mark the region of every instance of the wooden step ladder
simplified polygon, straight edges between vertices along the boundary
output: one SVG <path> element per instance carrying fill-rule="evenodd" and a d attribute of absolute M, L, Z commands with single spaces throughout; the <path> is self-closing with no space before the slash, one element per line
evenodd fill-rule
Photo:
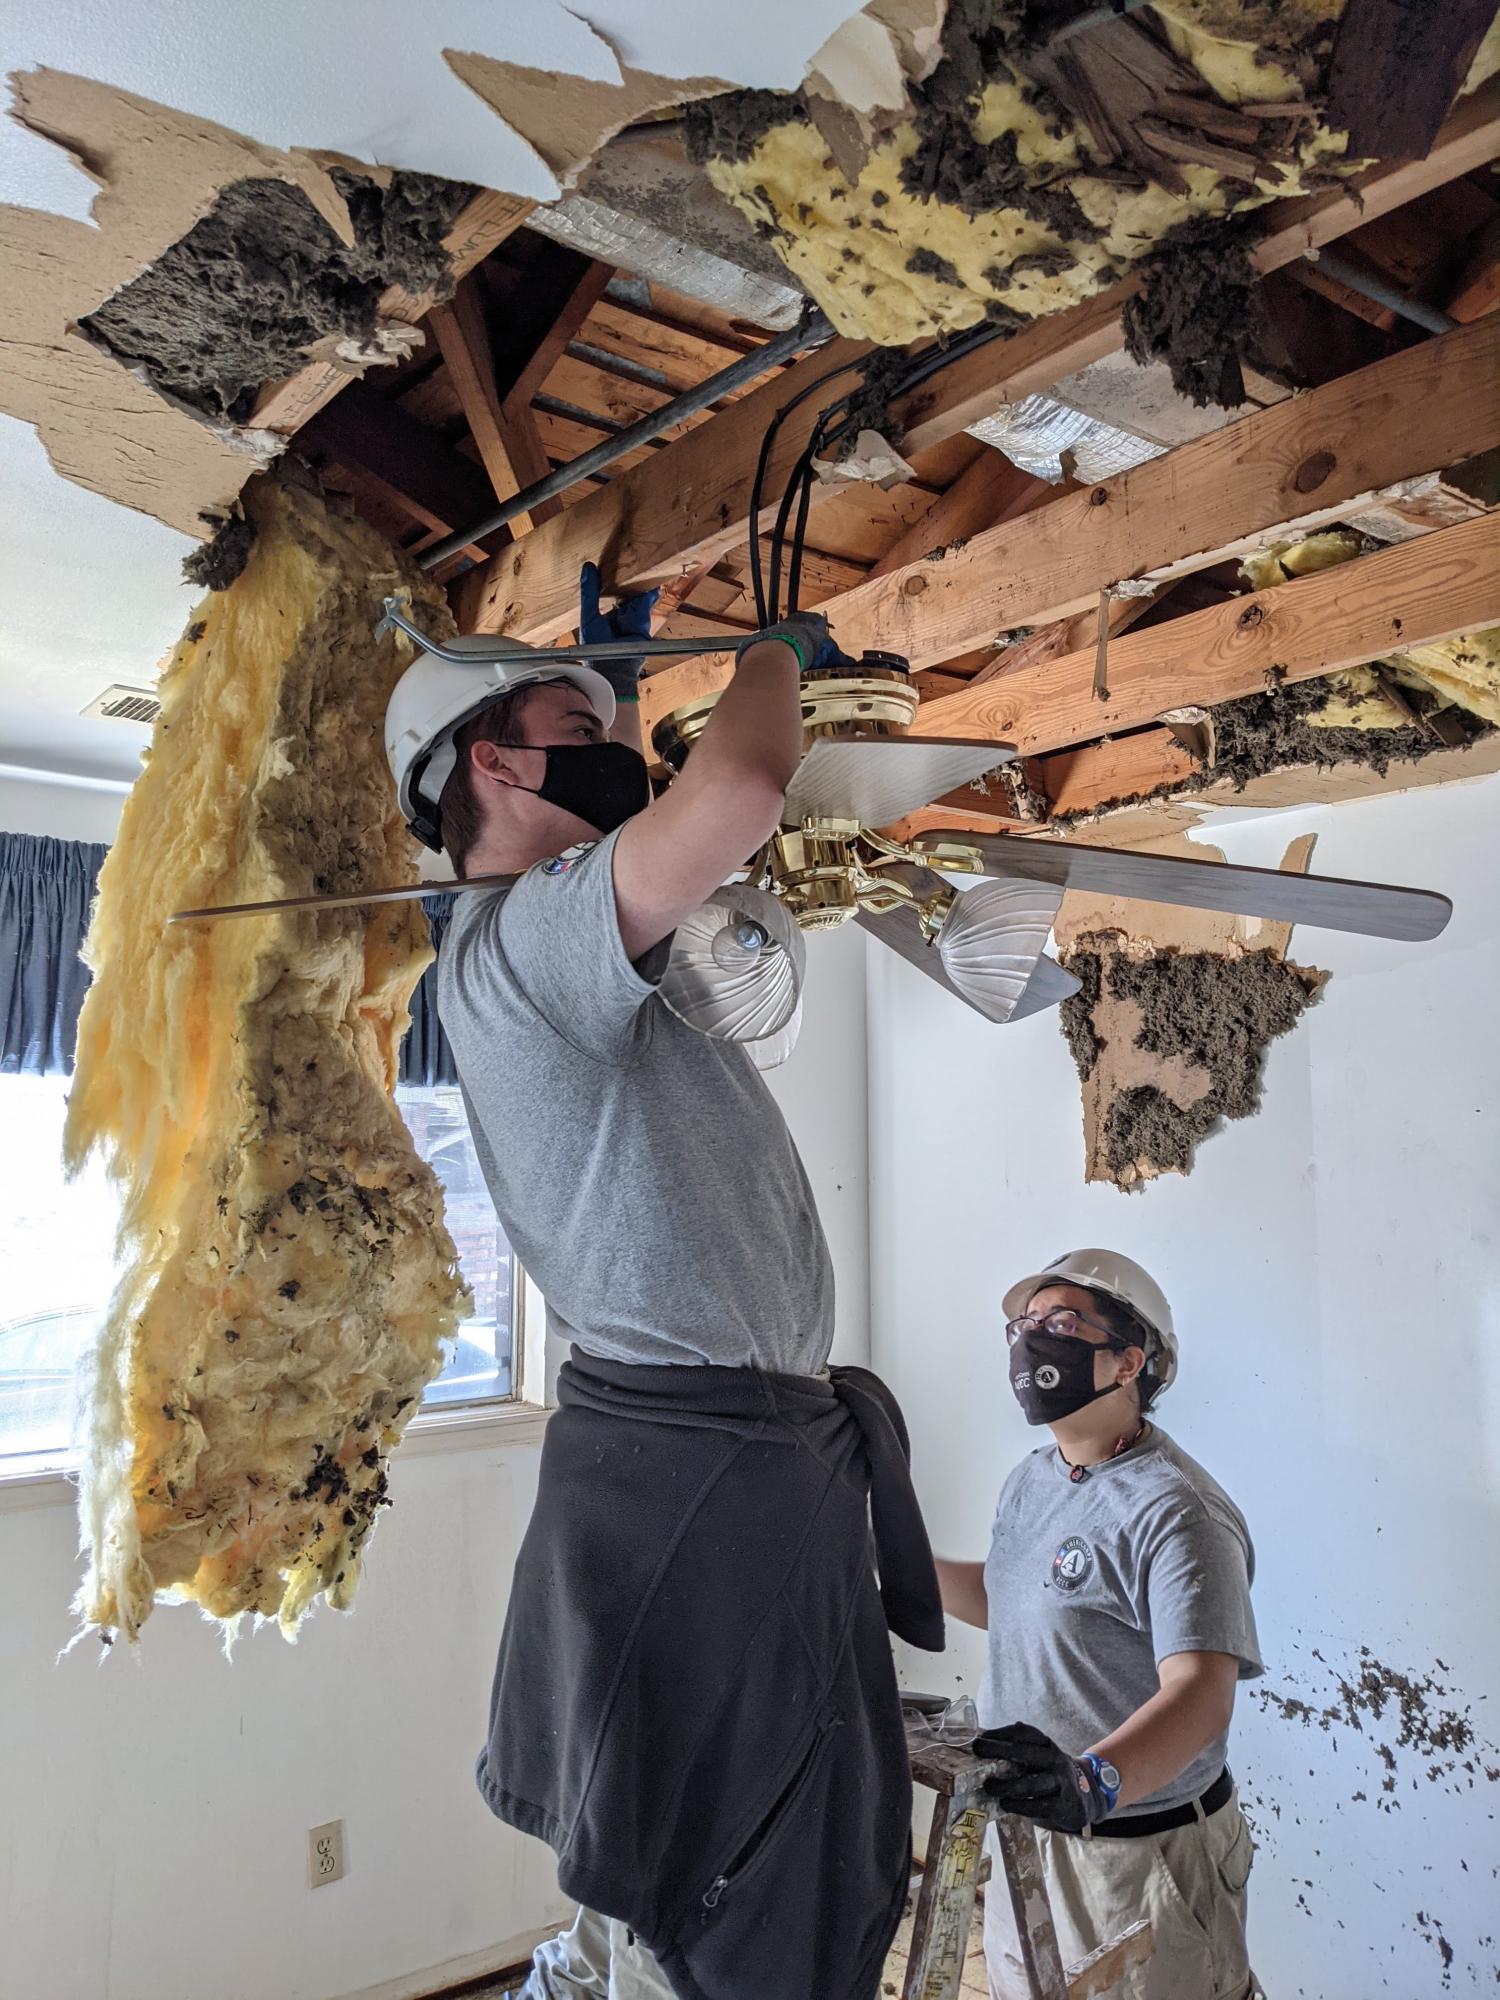
<path fill-rule="evenodd" d="M 987 1827 L 994 1824 L 1002 1867 L 991 1876 L 987 1894 L 1009 1894 L 1032 2000 L 1103 2000 L 1121 1974 L 1149 1958 L 1154 1944 L 1149 1919 L 1140 1921 L 1066 1970 L 1060 1955 L 1034 1823 L 999 1811 L 983 1786 L 1001 1767 L 977 1756 L 969 1748 L 934 1743 L 911 1751 L 912 1779 L 938 1793 L 918 1899 L 903 2000 L 957 2000 L 969 1945 Z"/>

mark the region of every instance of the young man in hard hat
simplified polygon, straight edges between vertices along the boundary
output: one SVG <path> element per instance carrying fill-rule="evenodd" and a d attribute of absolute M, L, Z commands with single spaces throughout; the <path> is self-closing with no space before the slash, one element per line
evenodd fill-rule
<path fill-rule="evenodd" d="M 472 640 L 473 668 L 419 658 L 392 695 L 386 734 L 404 811 L 429 843 L 445 845 L 459 873 L 507 876 L 507 886 L 458 896 L 439 962 L 439 1011 L 455 1052 L 477 1153 L 508 1240 L 546 1297 L 550 1329 L 572 1343 L 543 1451 L 537 1500 L 516 1567 L 478 1783 L 495 1814 L 555 1847 L 561 1885 L 582 1906 L 574 1930 L 538 1951 L 524 1993 L 532 1999 L 873 2000 L 907 1889 L 911 1789 L 887 1626 L 931 1649 L 943 1644 L 937 1581 L 909 1481 L 900 1415 L 874 1377 L 825 1367 L 833 1332 L 833 1274 L 810 1187 L 786 1127 L 746 1048 L 695 1033 L 656 994 L 674 928 L 769 838 L 803 747 L 799 678 L 827 644 L 823 620 L 803 613 L 750 639 L 681 776 L 653 802 L 636 719 L 638 664 L 602 675 L 556 651 L 501 665 Z M 646 631 L 639 599 L 614 614 Z M 872 1509 L 880 1555 L 878 1584 L 869 1554 Z"/>
<path fill-rule="evenodd" d="M 1035 1820 L 1063 1964 L 1073 1965 L 1144 1917 L 1152 1924 L 1151 1957 L 1108 1989 L 1119 2000 L 1245 2000 L 1256 1991 L 1245 1944 L 1246 1886 L 1254 1848 L 1224 1758 L 1237 1683 L 1263 1671 L 1249 1594 L 1255 1560 L 1245 1520 L 1227 1494 L 1147 1414 L 1177 1374 L 1178 1346 L 1166 1296 L 1139 1264 L 1111 1250 L 1081 1249 L 1014 1283 L 1004 1297 L 1011 1385 L 1028 1423 L 1049 1427 L 1053 1442 L 1021 1461 L 1002 1489 L 987 1563 L 938 1561 L 946 1610 L 990 1635 L 980 1717 L 1005 1768 L 990 1787 L 1005 1810 Z M 994 2000 L 1024 2000 L 1031 1993 L 1006 1896 L 986 1897 L 985 1951 Z"/>

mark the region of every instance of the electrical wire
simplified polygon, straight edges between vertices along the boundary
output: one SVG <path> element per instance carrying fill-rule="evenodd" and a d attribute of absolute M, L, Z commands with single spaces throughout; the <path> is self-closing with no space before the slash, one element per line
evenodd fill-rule
<path fill-rule="evenodd" d="M 867 356 L 827 371 L 808 384 L 775 413 L 762 440 L 750 495 L 750 571 L 757 620 L 762 629 L 782 617 L 781 584 L 784 570 L 787 583 L 785 612 L 798 610 L 804 548 L 815 470 L 813 460 L 849 435 L 855 390 L 833 401 L 819 415 L 806 442 L 790 470 L 769 539 L 769 560 L 763 565 L 760 527 L 766 478 L 775 440 L 786 417 L 828 382 L 853 369 L 863 369 L 873 357 Z M 936 343 L 914 359 L 888 391 L 888 402 L 908 395 L 932 377 L 1005 333 L 999 324 L 984 322 L 947 343 Z"/>

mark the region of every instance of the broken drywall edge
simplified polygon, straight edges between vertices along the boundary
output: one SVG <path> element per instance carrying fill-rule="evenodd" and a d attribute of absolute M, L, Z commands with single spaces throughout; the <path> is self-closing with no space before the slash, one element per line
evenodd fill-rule
<path fill-rule="evenodd" d="M 1283 959 L 1289 949 L 1293 925 L 1289 922 L 1127 899 L 1098 892 L 1071 890 L 1064 896 L 1054 927 L 1055 944 L 1060 956 L 1075 948 L 1085 936 L 1112 932 L 1143 946 L 1219 954 L 1267 951 Z M 1225 864 L 1224 850 L 1175 830 L 1128 843 L 1133 851 Z M 1307 873 L 1316 837 L 1308 832 L 1291 840 L 1278 865 L 1285 873 Z"/>
<path fill-rule="evenodd" d="M 1198 1147 L 1227 1123 L 1251 1116 L 1260 1108 L 1266 1050 L 1291 1029 L 1322 993 L 1328 974 L 1292 964 L 1272 949 L 1202 950 L 1108 931 L 1080 933 L 1065 961 L 1080 981 L 1080 991 L 1064 1003 L 1060 1024 L 1081 1079 L 1086 1181 L 1107 1182 L 1128 1193 L 1167 1173 L 1188 1174 L 1195 1163 Z"/>
<path fill-rule="evenodd" d="M 76 323 L 127 284 L 207 213 L 225 183 L 248 178 L 279 178 L 298 188 L 342 240 L 353 240 L 348 208 L 325 167 L 310 155 L 285 152 L 100 82 L 45 68 L 13 76 L 14 116 L 26 129 L 64 148 L 98 186 L 89 224 L 17 206 L 0 206 L 0 259 L 8 274 L 0 309 L 0 410 L 32 424 L 58 474 L 195 538 L 230 510 L 247 477 L 271 462 L 283 443 L 266 433 L 230 431 L 167 401 L 141 378 L 72 330 Z"/>
<path fill-rule="evenodd" d="M 628 126 L 664 110 L 736 87 L 728 80 L 714 77 L 671 78 L 633 68 L 624 62 L 611 39 L 591 23 L 586 23 L 617 69 L 618 83 L 543 70 L 468 51 L 445 48 L 442 54 L 449 68 L 529 149 L 540 166 L 553 177 L 559 194 L 571 188 L 584 168 L 607 141 Z"/>
<path fill-rule="evenodd" d="M 0 252 L 8 277 L 0 308 L 0 410 L 34 425 L 52 466 L 61 476 L 195 538 L 230 512 L 248 476 L 270 464 L 285 446 L 275 430 L 231 425 L 164 395 L 139 371 L 81 335 L 77 326 L 136 280 L 210 213 L 226 188 L 241 182 L 281 181 L 300 192 L 342 243 L 356 237 L 348 205 L 331 175 L 345 163 L 339 154 L 277 150 L 213 123 L 87 78 L 41 69 L 14 76 L 15 118 L 28 130 L 62 147 L 98 185 L 88 224 L 20 206 L 0 207 Z M 408 350 L 416 332 L 392 320 L 379 325 L 373 342 L 337 341 L 328 361 L 349 375 Z M 350 168 L 383 185 L 393 173 L 354 162 Z"/>

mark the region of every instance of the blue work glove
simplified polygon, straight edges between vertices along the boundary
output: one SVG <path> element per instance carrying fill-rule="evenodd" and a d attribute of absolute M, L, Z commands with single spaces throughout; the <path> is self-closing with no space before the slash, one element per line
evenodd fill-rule
<path fill-rule="evenodd" d="M 799 611 L 766 628 L 744 638 L 736 649 L 736 660 L 750 647 L 766 641 L 783 641 L 797 654 L 803 673 L 813 668 L 837 664 L 844 657 L 829 634 L 826 618 L 814 611 Z"/>
<path fill-rule="evenodd" d="M 984 1790 L 1002 1811 L 1030 1819 L 1046 1828 L 1074 1835 L 1085 1834 L 1107 1817 L 1112 1803 L 1085 1762 L 1069 1755 L 1041 1731 L 1022 1722 L 984 1733 L 972 1746 L 976 1756 L 1001 1761 L 1004 1768 L 984 1780 Z"/>
<path fill-rule="evenodd" d="M 580 611 L 579 636 L 581 643 L 593 643 L 612 639 L 651 638 L 651 615 L 659 594 L 656 588 L 621 598 L 609 614 L 599 611 L 601 580 L 598 566 L 590 561 L 581 568 L 579 588 Z M 593 661 L 591 665 L 609 681 L 618 701 L 639 700 L 639 681 L 646 660 L 644 656 Z"/>

